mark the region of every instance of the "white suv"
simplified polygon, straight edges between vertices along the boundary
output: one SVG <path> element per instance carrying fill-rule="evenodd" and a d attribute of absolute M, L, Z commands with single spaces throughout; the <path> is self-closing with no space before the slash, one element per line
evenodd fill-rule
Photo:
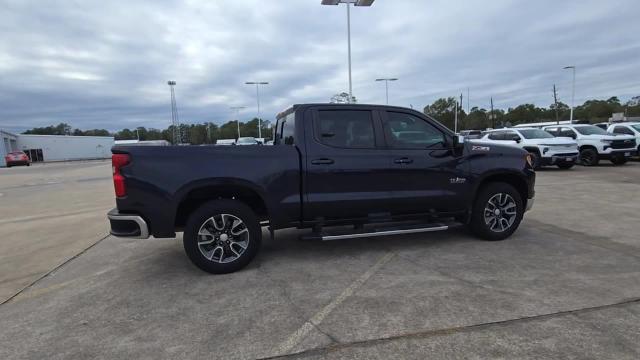
<path fill-rule="evenodd" d="M 637 153 L 640 157 L 640 122 L 625 122 L 623 123 L 617 123 L 613 124 L 608 127 L 608 132 L 616 134 L 629 135 L 636 137 Z"/>
<path fill-rule="evenodd" d="M 598 165 L 599 160 L 603 159 L 610 160 L 613 164 L 618 165 L 626 163 L 631 156 L 635 155 L 636 151 L 636 141 L 633 136 L 625 135 L 615 135 L 593 125 L 583 124 L 570 124 L 566 125 L 558 125 L 546 126 L 543 129 L 555 136 L 562 137 L 571 137 L 577 141 L 580 153 L 580 158 L 583 165 L 588 166 Z"/>
<path fill-rule="evenodd" d="M 534 169 L 547 165 L 556 165 L 560 168 L 564 169 L 568 169 L 574 166 L 578 159 L 578 147 L 576 141 L 570 138 L 558 138 L 540 129 L 534 128 L 510 128 L 506 129 L 489 130 L 481 139 L 483 141 L 503 144 L 507 144 L 519 147 L 527 151 L 531 154 Z"/>

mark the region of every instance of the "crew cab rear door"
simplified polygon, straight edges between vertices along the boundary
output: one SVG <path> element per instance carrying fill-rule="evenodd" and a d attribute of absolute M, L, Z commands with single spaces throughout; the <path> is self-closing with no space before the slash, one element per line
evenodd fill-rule
<path fill-rule="evenodd" d="M 467 181 L 467 170 L 468 162 L 463 161 L 461 154 L 457 154 L 451 147 L 451 135 L 447 133 L 436 124 L 410 111 L 394 110 L 381 111 L 383 132 L 390 155 L 391 178 L 395 185 L 392 193 L 394 212 L 407 213 L 427 213 L 432 212 L 443 213 L 463 210 L 469 203 L 465 198 L 469 192 L 470 181 Z"/>
<path fill-rule="evenodd" d="M 310 107 L 305 112 L 305 140 L 306 154 L 305 159 L 304 188 L 306 199 L 304 209 L 304 220 L 315 220 L 319 218 L 326 220 L 336 220 L 364 218 L 372 214 L 388 212 L 387 206 L 395 183 L 389 181 L 389 166 L 387 150 L 383 146 L 384 142 L 377 110 L 347 105 L 328 106 Z"/>

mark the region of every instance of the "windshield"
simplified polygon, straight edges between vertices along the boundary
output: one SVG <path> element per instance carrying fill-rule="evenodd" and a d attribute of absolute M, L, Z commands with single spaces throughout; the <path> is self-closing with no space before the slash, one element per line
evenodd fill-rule
<path fill-rule="evenodd" d="M 640 132 L 640 124 L 635 124 L 630 126 L 632 127 L 632 128 L 639 132 Z"/>
<path fill-rule="evenodd" d="M 554 136 L 543 130 L 539 129 L 525 129 L 523 130 L 519 130 L 523 137 L 527 139 L 538 139 L 553 138 Z"/>
<path fill-rule="evenodd" d="M 583 126 L 575 126 L 574 129 L 583 135 L 610 135 L 606 131 L 596 126 L 590 125 L 587 125 Z"/>

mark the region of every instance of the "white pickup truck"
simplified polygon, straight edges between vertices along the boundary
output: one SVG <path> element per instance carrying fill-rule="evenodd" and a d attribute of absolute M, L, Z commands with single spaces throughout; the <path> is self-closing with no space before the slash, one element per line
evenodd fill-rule
<path fill-rule="evenodd" d="M 557 137 L 569 137 L 575 139 L 579 147 L 581 163 L 586 166 L 592 166 L 597 165 L 600 160 L 609 160 L 616 165 L 621 165 L 627 162 L 629 158 L 635 155 L 637 151 L 637 146 L 635 137 L 628 135 L 620 135 L 610 133 L 594 125 L 582 124 L 568 124 L 566 125 L 555 125 L 543 127 L 544 130 Z"/>
<path fill-rule="evenodd" d="M 542 166 L 555 165 L 562 169 L 569 169 L 574 166 L 578 159 L 578 147 L 576 141 L 570 138 L 563 138 L 555 137 L 547 132 L 536 128 L 507 128 L 503 129 L 497 129 L 488 131 L 480 140 L 484 142 L 488 142 L 506 144 L 519 147 L 529 152 L 531 156 L 534 169 Z"/>
<path fill-rule="evenodd" d="M 636 137 L 637 153 L 640 157 L 640 122 L 624 122 L 622 123 L 616 123 L 609 126 L 607 131 L 616 134 L 629 135 Z"/>

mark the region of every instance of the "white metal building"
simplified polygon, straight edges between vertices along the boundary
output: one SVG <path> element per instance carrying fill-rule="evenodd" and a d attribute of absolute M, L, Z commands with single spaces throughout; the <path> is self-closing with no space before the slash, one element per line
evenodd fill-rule
<path fill-rule="evenodd" d="M 5 156 L 10 152 L 18 150 L 17 144 L 17 140 L 18 136 L 14 134 L 1 130 L 0 131 L 0 167 L 6 166 L 5 160 Z"/>
<path fill-rule="evenodd" d="M 29 155 L 32 161 L 62 161 L 69 160 L 100 159 L 109 158 L 111 155 L 110 151 L 114 143 L 114 137 L 80 136 L 39 135 L 24 135 L 22 134 L 17 136 L 17 150 L 23 151 Z"/>

